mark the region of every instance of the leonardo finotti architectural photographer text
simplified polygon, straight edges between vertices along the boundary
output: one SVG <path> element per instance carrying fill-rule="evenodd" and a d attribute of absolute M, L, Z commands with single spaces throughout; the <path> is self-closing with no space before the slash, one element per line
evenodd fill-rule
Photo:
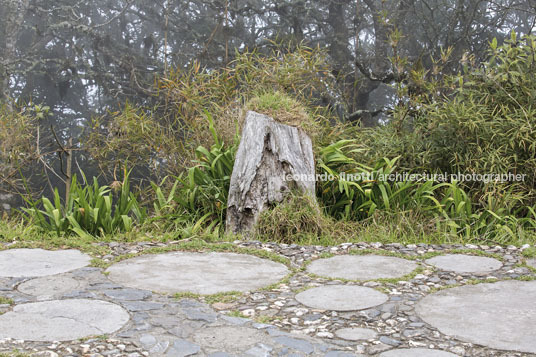
<path fill-rule="evenodd" d="M 302 174 L 289 174 L 285 176 L 285 181 L 332 181 L 336 180 L 359 182 L 371 182 L 375 181 L 384 182 L 430 181 L 439 182 L 481 182 L 485 183 L 496 182 L 521 182 L 525 180 L 526 174 L 502 173 L 503 174 L 492 173 L 481 174 L 473 173 L 458 173 L 454 174 L 442 173 L 437 174 L 423 173 L 409 173 L 405 172 L 401 173 L 377 174 L 365 173 L 355 173 L 349 174 L 342 172 L 337 176 L 325 173 L 312 175 Z"/>

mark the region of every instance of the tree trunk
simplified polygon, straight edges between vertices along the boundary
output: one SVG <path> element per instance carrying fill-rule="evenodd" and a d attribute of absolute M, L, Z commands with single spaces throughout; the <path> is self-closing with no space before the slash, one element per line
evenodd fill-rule
<path fill-rule="evenodd" d="M 297 191 L 314 196 L 315 190 L 315 167 L 311 139 L 302 129 L 282 124 L 267 116 L 250 111 L 247 114 L 240 144 L 237 152 L 230 183 L 227 211 L 226 228 L 228 232 L 249 235 L 253 229 L 261 212 L 269 206 L 280 202 L 292 191 Z"/>

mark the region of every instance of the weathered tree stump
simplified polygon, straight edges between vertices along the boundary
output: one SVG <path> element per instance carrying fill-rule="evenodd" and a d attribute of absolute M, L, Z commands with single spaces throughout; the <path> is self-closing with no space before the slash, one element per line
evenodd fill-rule
<path fill-rule="evenodd" d="M 240 144 L 237 152 L 230 183 L 227 211 L 226 228 L 228 232 L 237 233 L 248 235 L 253 229 L 261 212 L 267 207 L 280 202 L 293 190 L 314 196 L 315 188 L 315 166 L 311 138 L 300 128 L 282 124 L 267 116 L 249 110 L 246 117 Z"/>

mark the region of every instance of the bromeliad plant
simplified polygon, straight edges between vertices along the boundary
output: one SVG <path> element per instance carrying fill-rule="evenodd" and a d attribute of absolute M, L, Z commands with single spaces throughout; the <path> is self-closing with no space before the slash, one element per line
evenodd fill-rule
<path fill-rule="evenodd" d="M 125 171 L 125 175 L 122 183 L 117 183 L 117 193 L 110 186 L 100 186 L 97 180 L 94 176 L 92 185 L 86 184 L 82 185 L 78 181 L 76 175 L 73 176 L 67 201 L 62 204 L 57 187 L 54 193 L 53 202 L 44 197 L 36 201 L 31 199 L 25 198 L 29 208 L 22 208 L 28 217 L 38 226 L 45 230 L 55 232 L 59 234 L 73 232 L 82 237 L 90 235 L 94 236 L 118 232 L 127 232 L 132 230 L 135 221 L 141 224 L 146 218 L 145 209 L 140 206 L 135 195 L 130 190 L 129 172 Z M 83 180 L 87 182 L 84 174 L 82 172 Z"/>
<path fill-rule="evenodd" d="M 398 158 L 390 159 L 384 158 L 371 167 L 356 162 L 351 156 L 360 150 L 353 140 L 341 140 L 332 144 L 320 149 L 320 153 L 317 166 L 321 174 L 332 176 L 333 180 L 319 182 L 317 194 L 324 207 L 326 213 L 338 219 L 355 220 L 361 220 L 371 217 L 376 210 L 393 211 L 417 208 L 423 211 L 436 209 L 440 204 L 434 197 L 434 192 L 442 185 L 431 182 L 405 181 L 390 182 L 384 179 L 396 171 L 396 163 Z M 358 180 L 348 179 L 351 175 Z"/>
<path fill-rule="evenodd" d="M 229 148 L 220 139 L 214 127 L 214 123 L 210 114 L 205 112 L 214 142 L 210 149 L 200 146 L 196 150 L 196 165 L 188 169 L 185 175 L 181 175 L 177 178 L 180 183 L 177 193 L 174 197 L 175 202 L 189 215 L 190 220 L 195 221 L 195 226 L 202 226 L 209 225 L 208 230 L 217 229 L 224 222 L 231 176 L 236 152 L 238 145 L 238 139 Z"/>

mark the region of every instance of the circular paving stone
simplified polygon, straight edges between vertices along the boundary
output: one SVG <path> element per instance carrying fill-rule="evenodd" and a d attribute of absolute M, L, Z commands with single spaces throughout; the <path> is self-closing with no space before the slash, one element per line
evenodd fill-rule
<path fill-rule="evenodd" d="M 429 349 L 423 348 L 410 348 L 408 349 L 397 349 L 384 352 L 379 355 L 381 357 L 457 357 L 457 355 L 449 352 L 438 350 Z"/>
<path fill-rule="evenodd" d="M 362 328 L 355 327 L 351 328 L 345 328 L 335 331 L 335 335 L 340 338 L 351 341 L 366 340 L 374 339 L 378 335 L 376 331 L 366 328 Z"/>
<path fill-rule="evenodd" d="M 452 271 L 458 273 L 483 273 L 496 270 L 502 267 L 502 264 L 499 260 L 487 257 L 458 254 L 449 254 L 445 255 L 439 256 L 426 260 L 427 263 L 433 265 L 438 268 L 443 270 Z"/>
<path fill-rule="evenodd" d="M 0 338 L 9 338 L 33 341 L 68 341 L 94 335 L 101 335 L 111 333 L 118 330 L 129 321 L 129 315 L 122 307 L 105 301 L 81 299 L 70 299 L 66 300 L 56 300 L 16 305 L 13 310 L 0 316 Z"/>
<path fill-rule="evenodd" d="M 131 287 L 148 290 L 171 293 L 182 292 L 190 292 L 200 294 L 212 294 L 233 291 L 248 291 L 257 289 L 277 282 L 287 275 L 289 271 L 285 265 L 245 254 L 225 253 L 206 253 L 173 252 L 169 253 L 141 256 L 123 261 L 113 265 L 108 270 L 110 279 L 118 283 Z"/>
<path fill-rule="evenodd" d="M 371 288 L 359 286 L 335 285 L 327 285 L 306 290 L 300 293 L 295 296 L 296 300 L 305 305 L 313 308 L 325 310 L 346 311 L 360 310 L 365 309 L 379 305 L 387 301 L 388 299 L 387 295 Z"/>
<path fill-rule="evenodd" d="M 527 265 L 532 266 L 530 267 L 536 268 L 536 258 L 532 258 L 534 259 L 529 259 L 526 261 Z"/>
<path fill-rule="evenodd" d="M 319 259 L 314 261 L 308 265 L 307 270 L 311 273 L 321 276 L 333 278 L 339 278 L 351 280 L 365 280 L 385 278 L 393 278 L 400 277 L 409 273 L 417 268 L 417 264 L 408 260 L 395 257 L 372 255 L 365 255 L 361 256 L 353 255 L 341 255 L 325 259 Z"/>
<path fill-rule="evenodd" d="M 521 281 L 502 281 L 502 282 L 463 286 L 444 290 L 425 297 L 416 305 L 416 312 L 424 321 L 439 329 L 443 333 L 472 343 L 485 345 L 492 348 L 536 353 L 536 330 L 534 326 L 536 319 L 536 281 L 525 282 Z"/>
<path fill-rule="evenodd" d="M 91 262 L 91 257 L 76 250 L 63 250 L 51 251 L 40 249 L 12 249 L 0 251 L 0 277 L 38 277 L 52 275 L 66 272 L 87 266 Z"/>
<path fill-rule="evenodd" d="M 17 289 L 23 293 L 45 299 L 53 296 L 62 295 L 77 289 L 80 287 L 80 282 L 72 278 L 63 276 L 49 276 L 29 280 L 20 284 Z"/>

